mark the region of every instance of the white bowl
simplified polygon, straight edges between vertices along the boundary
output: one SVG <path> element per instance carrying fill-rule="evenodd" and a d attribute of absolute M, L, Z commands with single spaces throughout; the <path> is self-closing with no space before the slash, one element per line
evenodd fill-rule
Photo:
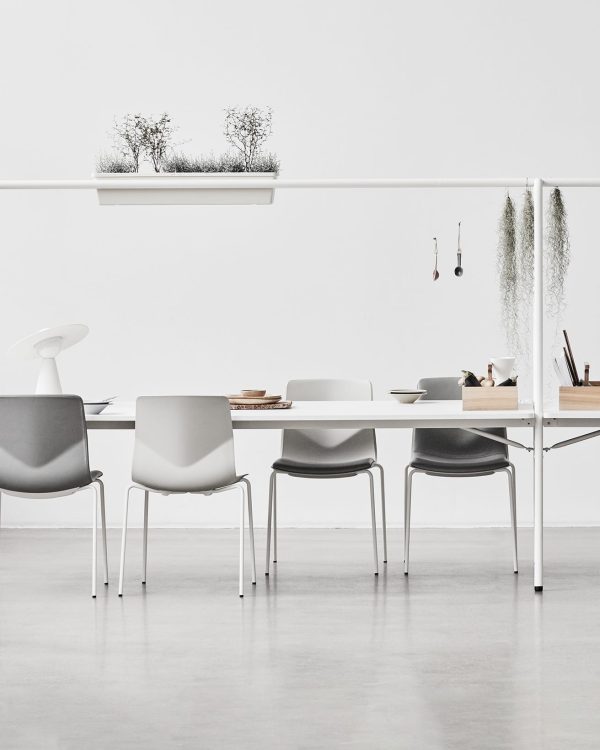
<path fill-rule="evenodd" d="M 97 415 L 101 413 L 110 405 L 110 402 L 94 402 L 92 403 L 84 403 L 84 410 L 85 414 L 92 415 Z"/>
<path fill-rule="evenodd" d="M 392 397 L 396 399 L 399 403 L 410 404 L 415 402 L 428 392 L 425 390 L 407 390 L 396 389 L 389 392 Z"/>

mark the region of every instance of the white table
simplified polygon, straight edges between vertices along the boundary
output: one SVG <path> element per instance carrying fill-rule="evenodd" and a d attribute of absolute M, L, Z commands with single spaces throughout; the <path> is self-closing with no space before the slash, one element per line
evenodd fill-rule
<path fill-rule="evenodd" d="M 231 410 L 233 429 L 290 429 L 310 428 L 351 429 L 369 428 L 384 429 L 407 429 L 419 427 L 436 428 L 459 428 L 471 431 L 492 427 L 533 427 L 535 416 L 531 406 L 523 406 L 516 410 L 488 411 L 463 411 L 461 401 L 424 401 L 409 405 L 402 405 L 390 399 L 385 401 L 346 402 L 342 401 L 296 402 L 288 410 Z M 102 414 L 85 418 L 89 429 L 131 430 L 135 428 L 135 403 L 115 403 Z M 540 552 L 534 556 L 541 581 L 542 565 L 541 544 L 542 534 L 533 534 Z M 508 443 L 517 447 L 526 447 L 509 439 Z"/>
<path fill-rule="evenodd" d="M 399 404 L 391 399 L 386 401 L 339 401 L 297 402 L 288 410 L 231 410 L 233 429 L 332 428 L 408 428 L 421 427 L 442 428 L 529 427 L 533 425 L 534 415 L 530 406 L 523 406 L 517 410 L 489 411 L 462 411 L 462 401 L 425 401 L 407 405 Z M 86 417 L 88 429 L 135 429 L 135 403 L 117 402 L 100 415 Z"/>

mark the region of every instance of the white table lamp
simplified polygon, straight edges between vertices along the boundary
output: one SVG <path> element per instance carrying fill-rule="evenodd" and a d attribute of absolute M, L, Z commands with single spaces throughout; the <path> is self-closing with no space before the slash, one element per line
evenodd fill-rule
<path fill-rule="evenodd" d="M 40 359 L 41 363 L 35 393 L 53 395 L 61 394 L 62 390 L 56 362 L 56 358 L 62 351 L 79 342 L 88 334 L 89 328 L 82 324 L 70 324 L 51 328 L 43 329 L 21 340 L 12 346 L 9 351 L 12 355 L 22 359 Z"/>

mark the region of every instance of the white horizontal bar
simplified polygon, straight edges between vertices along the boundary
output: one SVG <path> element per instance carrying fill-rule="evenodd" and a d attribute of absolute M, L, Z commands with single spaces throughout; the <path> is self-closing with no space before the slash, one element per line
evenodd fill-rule
<path fill-rule="evenodd" d="M 334 178 L 312 179 L 273 179 L 267 178 L 218 180 L 220 179 L 186 177 L 178 179 L 175 175 L 167 181 L 163 177 L 158 179 L 151 177 L 130 178 L 125 180 L 107 178 L 71 179 L 9 180 L 0 180 L 0 190 L 41 190 L 52 189 L 79 190 L 104 188 L 112 190 L 151 189 L 255 189 L 259 188 L 276 189 L 345 189 L 352 188 L 377 189 L 412 188 L 490 188 L 525 187 L 528 178 L 423 178 L 419 179 L 401 178 Z"/>
<path fill-rule="evenodd" d="M 96 190 L 100 188 L 113 190 L 150 189 L 255 189 L 259 188 L 278 189 L 376 189 L 447 188 L 499 188 L 522 187 L 532 184 L 532 178 L 418 178 L 332 178 L 310 179 L 276 179 L 268 178 L 219 180 L 221 179 L 183 177 L 179 179 L 175 175 L 167 180 L 144 176 L 124 180 L 107 178 L 69 179 L 28 179 L 0 180 L 0 190 Z M 600 187 L 600 178 L 546 178 L 542 180 L 544 187 Z"/>
<path fill-rule="evenodd" d="M 557 187 L 600 187 L 600 178 L 544 178 L 543 181 L 544 187 L 550 188 Z"/>

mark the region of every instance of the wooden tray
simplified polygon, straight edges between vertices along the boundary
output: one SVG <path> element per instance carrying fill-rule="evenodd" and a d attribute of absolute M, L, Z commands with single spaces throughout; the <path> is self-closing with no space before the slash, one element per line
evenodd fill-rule
<path fill-rule="evenodd" d="M 504 386 L 500 387 L 462 387 L 462 396 L 463 410 L 481 411 L 494 410 L 514 410 L 518 408 L 518 387 L 514 386 Z"/>
<path fill-rule="evenodd" d="M 276 403 L 266 404 L 238 404 L 230 403 L 230 410 L 260 410 L 283 409 L 289 409 L 292 405 L 292 401 L 280 401 Z"/>
<path fill-rule="evenodd" d="M 600 387 L 596 386 L 581 386 L 577 387 L 571 386 L 559 386 L 559 409 L 564 410 L 600 410 Z"/>

